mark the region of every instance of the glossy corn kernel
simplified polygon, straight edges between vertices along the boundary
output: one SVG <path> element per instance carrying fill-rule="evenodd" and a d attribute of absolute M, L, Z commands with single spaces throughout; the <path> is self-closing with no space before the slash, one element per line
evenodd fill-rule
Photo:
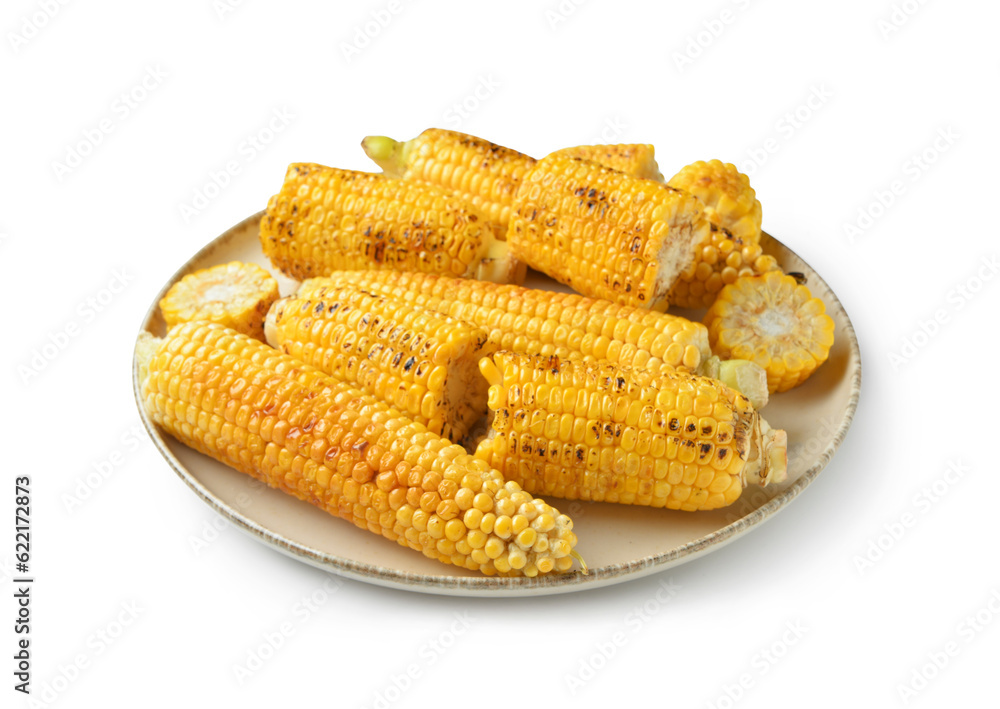
<path fill-rule="evenodd" d="M 507 236 L 512 252 L 519 259 L 588 297 L 605 299 L 621 305 L 664 311 L 668 304 L 667 297 L 672 284 L 694 259 L 694 247 L 710 229 L 697 198 L 657 182 L 637 178 L 586 160 L 552 155 L 542 160 L 526 175 L 517 194 Z"/>
<path fill-rule="evenodd" d="M 694 250 L 695 258 L 675 281 L 668 297 L 670 304 L 682 308 L 706 308 L 712 304 L 724 286 L 735 282 L 738 277 L 757 275 L 781 270 L 777 260 L 769 254 L 764 254 L 761 245 L 757 242 L 734 236 L 724 229 L 712 225 L 712 229 L 701 237 Z"/>
<path fill-rule="evenodd" d="M 826 312 L 824 303 L 792 277 L 776 271 L 762 275 L 742 277 L 723 289 L 705 317 L 704 322 L 708 328 L 713 351 L 721 357 L 736 357 L 753 361 L 766 371 L 769 392 L 782 392 L 802 384 L 827 359 L 834 340 L 835 323 Z"/>
<path fill-rule="evenodd" d="M 303 282 L 298 297 L 311 297 L 316 289 L 342 284 L 349 284 L 367 291 L 395 298 L 469 322 L 486 330 L 494 347 L 528 354 L 557 355 L 564 358 L 589 360 L 602 359 L 618 363 L 657 367 L 665 365 L 690 371 L 697 371 L 711 354 L 704 326 L 681 317 L 570 294 L 408 272 L 336 272 L 329 277 Z"/>
<path fill-rule="evenodd" d="M 704 204 L 707 217 L 713 224 L 730 232 L 733 236 L 747 243 L 758 243 L 761 234 L 762 210 L 747 176 L 739 172 L 733 164 L 714 159 L 709 161 L 698 161 L 684 167 L 667 182 L 670 186 L 690 192 Z"/>
<path fill-rule="evenodd" d="M 502 239 L 509 220 L 513 197 L 524 175 L 535 163 L 534 159 L 517 151 L 497 145 L 481 138 L 450 130 L 430 128 L 412 140 L 400 142 L 384 136 L 370 136 L 363 139 L 362 146 L 366 153 L 390 176 L 427 182 L 458 193 L 483 212 L 491 223 L 497 227 L 497 235 Z"/>
<path fill-rule="evenodd" d="M 265 329 L 269 344 L 345 382 L 351 382 L 443 436 L 457 442 L 485 412 L 487 386 L 478 372 L 478 360 L 493 351 L 485 331 L 464 321 L 393 298 L 344 285 L 312 289 L 307 297 L 292 297 L 279 300 L 268 314 Z"/>
<path fill-rule="evenodd" d="M 302 279 L 344 269 L 382 269 L 413 270 L 460 277 L 472 277 L 503 281 L 523 276 L 523 269 L 515 264 L 481 212 L 459 196 L 428 184 L 394 179 L 385 176 L 304 163 L 290 164 L 281 191 L 270 199 L 260 225 L 260 239 L 264 253 L 276 268 L 292 278 Z"/>
<path fill-rule="evenodd" d="M 263 339 L 263 326 L 266 313 L 279 295 L 278 283 L 266 270 L 255 264 L 234 261 L 187 274 L 172 285 L 159 303 L 161 313 L 168 327 L 179 323 L 199 320 L 219 323 L 257 339 Z"/>
<path fill-rule="evenodd" d="M 553 155 L 581 158 L 595 162 L 601 165 L 645 179 L 650 179 L 662 182 L 663 178 L 655 159 L 655 151 L 653 146 L 648 144 L 600 144 L 569 147 L 554 152 Z"/>
<path fill-rule="evenodd" d="M 575 540 L 570 519 L 502 477 L 499 472 L 370 395 L 262 343 L 216 324 L 190 323 L 172 328 L 161 342 L 146 334 L 136 346 L 143 404 L 151 419 L 179 441 L 228 465 L 370 531 L 443 562 L 490 574 L 523 575 L 526 569 L 562 571 L 570 568 Z M 539 552 L 526 539 L 506 538 L 464 525 L 458 500 L 482 496 L 482 506 L 492 510 L 502 499 L 513 499 L 522 508 L 562 521 L 544 534 L 549 545 Z M 495 558 L 475 553 L 488 545 Z M 463 530 L 452 523 L 462 521 Z"/>
<path fill-rule="evenodd" d="M 737 500 L 748 481 L 764 485 L 785 479 L 787 437 L 783 431 L 771 429 L 743 396 L 712 379 L 684 373 L 653 372 L 647 369 L 499 352 L 479 364 L 490 385 L 489 406 L 493 416 L 489 437 L 480 442 L 475 455 L 529 492 L 558 498 L 603 501 L 692 511 L 722 508 Z"/>

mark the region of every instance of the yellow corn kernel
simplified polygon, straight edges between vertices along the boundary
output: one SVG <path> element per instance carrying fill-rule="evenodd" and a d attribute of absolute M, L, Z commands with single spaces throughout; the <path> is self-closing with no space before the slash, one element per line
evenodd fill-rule
<path fill-rule="evenodd" d="M 696 259 L 679 276 L 670 291 L 669 300 L 672 305 L 684 308 L 708 308 L 715 300 L 722 288 L 744 275 L 756 275 L 781 270 L 775 257 L 764 253 L 760 244 L 742 237 L 735 236 L 726 230 L 713 225 L 711 230 L 698 242 L 695 253 Z"/>

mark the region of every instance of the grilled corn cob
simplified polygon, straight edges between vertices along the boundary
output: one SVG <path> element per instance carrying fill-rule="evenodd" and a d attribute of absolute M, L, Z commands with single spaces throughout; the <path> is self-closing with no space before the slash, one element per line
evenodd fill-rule
<path fill-rule="evenodd" d="M 759 243 L 734 236 L 724 229 L 713 224 L 710 230 L 695 247 L 695 258 L 674 282 L 668 297 L 671 305 L 684 308 L 705 308 L 713 303 L 723 287 L 734 282 L 741 276 L 759 275 L 773 271 L 781 271 L 775 257 L 764 253 Z"/>
<path fill-rule="evenodd" d="M 362 142 L 363 149 L 389 176 L 424 181 L 459 193 L 482 211 L 493 224 L 499 226 L 498 235 L 503 238 L 510 214 L 513 198 L 524 175 L 535 163 L 534 159 L 517 151 L 497 145 L 481 138 L 445 129 L 432 128 L 422 132 L 417 138 L 402 142 L 383 136 L 368 136 Z"/>
<path fill-rule="evenodd" d="M 340 284 L 349 283 L 368 291 L 399 299 L 467 321 L 485 329 L 494 348 L 526 354 L 553 355 L 566 359 L 601 360 L 650 368 L 678 369 L 695 372 L 718 379 L 747 396 L 756 409 L 767 404 L 766 374 L 755 363 L 739 360 L 722 361 L 710 354 L 704 326 L 681 317 L 569 294 L 407 272 L 336 272 L 329 278 L 310 279 L 300 286 L 299 297 L 322 298 L 323 292 Z"/>
<path fill-rule="evenodd" d="M 487 386 L 477 369 L 479 359 L 493 351 L 485 331 L 463 321 L 392 298 L 346 286 L 312 291 L 308 297 L 292 297 L 279 300 L 268 314 L 264 328 L 269 344 L 343 381 L 353 383 L 403 412 L 435 433 L 459 442 L 470 426 L 485 414 Z"/>
<path fill-rule="evenodd" d="M 485 329 L 495 347 L 533 354 L 555 354 L 564 358 L 605 359 L 620 363 L 655 367 L 665 364 L 692 371 L 696 371 L 711 354 L 704 325 L 680 317 L 569 294 L 411 272 L 334 272 L 327 278 L 310 279 L 302 284 L 297 295 L 301 298 L 314 298 L 325 289 L 349 284 L 367 291 L 399 299 L 464 320 Z"/>
<path fill-rule="evenodd" d="M 761 206 L 747 176 L 739 172 L 733 164 L 714 159 L 709 161 L 698 161 L 684 167 L 668 181 L 669 185 L 693 194 L 704 204 L 707 217 L 714 224 L 729 231 L 733 237 L 752 243 L 758 242 L 761 234 L 762 214 Z"/>
<path fill-rule="evenodd" d="M 553 155 L 568 157 L 575 157 L 593 161 L 604 166 L 630 174 L 640 178 L 651 179 L 662 182 L 663 178 L 656 161 L 654 147 L 649 144 L 599 144 L 570 147 L 555 151 Z"/>
<path fill-rule="evenodd" d="M 813 296 L 806 286 L 798 284 L 792 276 L 773 271 L 762 275 L 742 277 L 723 289 L 704 318 L 713 351 L 723 357 L 737 357 L 754 361 L 766 371 L 769 392 L 782 392 L 801 384 L 827 359 L 834 340 L 835 323 L 826 313 L 823 301 Z"/>
<path fill-rule="evenodd" d="M 220 323 L 257 339 L 263 339 L 263 324 L 266 313 L 279 294 L 278 283 L 266 270 L 255 264 L 234 261 L 190 273 L 173 284 L 159 303 L 161 313 L 168 327 L 183 322 L 201 320 Z"/>
<path fill-rule="evenodd" d="M 508 231 L 508 241 L 516 257 L 586 296 L 606 299 L 617 303 L 662 311 L 668 306 L 667 295 L 675 279 L 694 260 L 694 246 L 710 232 L 700 203 L 690 195 L 653 181 L 638 178 L 577 158 L 550 156 L 538 162 L 520 185 Z"/>
<path fill-rule="evenodd" d="M 274 266 L 289 276 L 299 280 L 341 269 L 389 269 L 412 270 L 506 282 L 523 276 L 524 269 L 511 259 L 504 242 L 498 241 L 483 215 L 459 196 L 427 184 L 392 179 L 384 176 L 305 163 L 290 164 L 281 191 L 270 199 L 259 229 L 263 250 Z"/>
<path fill-rule="evenodd" d="M 216 324 L 190 323 L 171 328 L 163 342 L 141 342 L 136 345 L 143 403 L 151 418 L 168 433 L 190 447 L 359 526 L 442 561 L 488 574 L 527 575 L 569 570 L 573 562 L 575 538 L 571 519 L 526 492 L 462 449 L 372 397 L 266 345 Z"/>
<path fill-rule="evenodd" d="M 568 499 L 603 501 L 694 511 L 720 508 L 735 501 L 749 481 L 763 485 L 785 479 L 787 438 L 784 431 L 771 429 L 744 397 L 712 379 L 685 373 L 654 372 L 646 369 L 498 352 L 479 364 L 490 385 L 489 406 L 494 415 L 489 436 L 480 443 L 475 455 L 530 492 Z"/>

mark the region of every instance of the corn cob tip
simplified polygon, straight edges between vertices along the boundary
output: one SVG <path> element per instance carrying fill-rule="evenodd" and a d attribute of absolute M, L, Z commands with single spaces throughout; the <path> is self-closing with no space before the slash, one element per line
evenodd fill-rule
<path fill-rule="evenodd" d="M 476 280 L 502 284 L 509 284 L 520 285 L 526 276 L 527 267 L 526 263 L 517 258 L 510 250 L 506 241 L 495 240 L 490 243 L 486 254 L 479 262 L 476 272 Z"/>
<path fill-rule="evenodd" d="M 757 454 L 756 460 L 751 460 L 747 472 L 747 480 L 762 487 L 766 487 L 770 484 L 784 482 L 787 477 L 787 435 L 785 431 L 780 429 L 774 429 L 762 418 L 758 418 L 761 437 L 761 447 Z"/>
<path fill-rule="evenodd" d="M 400 177 L 404 169 L 406 160 L 406 143 L 398 141 L 386 136 L 373 135 L 365 137 L 362 141 L 361 145 L 366 154 L 388 175 L 395 177 Z"/>
<path fill-rule="evenodd" d="M 272 304 L 265 316 L 263 328 L 264 334 L 264 341 L 270 346 L 276 348 L 281 348 L 278 339 L 277 321 L 279 318 L 279 313 L 285 302 L 289 298 L 282 298 Z"/>
<path fill-rule="evenodd" d="M 766 371 L 755 363 L 748 360 L 738 359 L 723 360 L 714 354 L 704 361 L 697 371 L 699 374 L 718 380 L 728 387 L 737 391 L 747 398 L 755 410 L 761 409 L 768 403 L 769 397 L 767 382 Z"/>

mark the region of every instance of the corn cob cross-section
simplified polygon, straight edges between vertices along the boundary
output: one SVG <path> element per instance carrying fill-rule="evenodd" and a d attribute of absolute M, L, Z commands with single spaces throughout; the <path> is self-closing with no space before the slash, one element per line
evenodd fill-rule
<path fill-rule="evenodd" d="M 571 568 L 575 541 L 571 520 L 466 452 L 378 400 L 256 340 L 215 324 L 189 323 L 172 328 L 160 343 L 150 335 L 136 345 L 143 404 L 153 421 L 184 444 L 363 528 L 441 561 L 490 574 L 532 576 Z"/>
<path fill-rule="evenodd" d="M 478 372 L 478 360 L 493 351 L 485 331 L 463 321 L 392 298 L 347 286 L 312 289 L 308 296 L 280 299 L 268 314 L 264 329 L 269 344 L 343 381 L 355 384 L 454 442 L 463 438 L 471 425 L 485 414 L 487 385 Z"/>
<path fill-rule="evenodd" d="M 174 283 L 160 301 L 159 307 L 167 326 L 197 320 L 220 323 L 257 339 L 263 339 L 263 326 L 265 317 L 270 307 L 279 298 L 279 287 L 277 281 L 263 268 L 255 264 L 234 261 L 189 273 Z"/>
<path fill-rule="evenodd" d="M 572 362 L 500 352 L 481 361 L 482 374 L 490 381 L 489 406 L 494 415 L 489 436 L 479 444 L 476 455 L 531 492 L 560 498 L 604 501 L 693 511 L 720 508 L 737 500 L 748 481 L 763 484 L 784 479 L 787 440 L 784 431 L 771 429 L 744 397 L 712 379 L 679 372 L 669 373 L 602 363 Z"/>
<path fill-rule="evenodd" d="M 693 196 L 654 181 L 637 178 L 586 160 L 556 155 L 540 160 L 524 179 L 515 199 L 516 210 L 510 220 L 507 239 L 516 257 L 584 295 L 626 305 L 663 311 L 668 305 L 667 296 L 675 280 L 694 260 L 694 246 L 711 231 L 700 203 Z"/>
<path fill-rule="evenodd" d="M 392 179 L 386 176 L 296 162 L 289 167 L 281 191 L 270 199 L 259 228 L 263 252 L 280 271 L 299 280 L 343 269 L 388 269 L 411 270 L 505 282 L 523 277 L 523 272 L 509 256 L 505 242 L 499 241 L 482 213 L 459 196 L 424 183 Z"/>
<path fill-rule="evenodd" d="M 737 356 L 753 361 L 765 370 L 769 392 L 784 392 L 805 382 L 827 358 L 834 341 L 835 323 L 826 311 L 823 301 L 813 296 L 807 287 L 796 282 L 795 278 L 776 270 L 762 275 L 741 277 L 723 289 L 704 317 L 712 346 L 722 356 Z"/>

